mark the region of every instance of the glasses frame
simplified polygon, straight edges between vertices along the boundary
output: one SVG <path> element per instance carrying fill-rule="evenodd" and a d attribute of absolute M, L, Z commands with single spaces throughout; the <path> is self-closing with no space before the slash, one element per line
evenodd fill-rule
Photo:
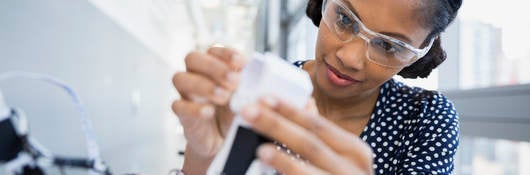
<path fill-rule="evenodd" d="M 353 20 L 359 24 L 361 31 L 353 35 L 364 39 L 368 46 L 371 40 L 371 39 L 363 34 L 363 32 L 372 36 L 372 37 L 380 37 L 390 41 L 411 51 L 416 57 L 411 58 L 405 66 L 409 66 L 418 60 L 423 57 L 428 53 L 434 42 L 438 37 L 438 36 L 432 38 L 427 46 L 421 49 L 413 46 L 405 42 L 400 40 L 371 30 L 364 25 L 357 15 L 350 10 L 341 0 L 323 0 L 321 12 L 322 18 L 326 24 L 327 28 L 331 28 L 325 19 L 325 11 L 327 6 L 327 2 L 330 1 L 333 3 L 335 3 L 344 9 L 346 9 L 345 13 L 350 16 L 354 18 Z M 402 67 L 400 66 L 391 66 L 376 62 L 370 58 L 368 52 L 368 47 L 366 53 L 368 59 L 380 65 L 388 67 Z M 355 37 L 351 37 L 353 38 L 343 42 L 349 42 Z M 335 29 L 329 29 L 332 30 L 337 30 Z M 399 58 L 395 57 L 398 59 L 403 59 Z M 408 60 L 403 60 L 406 61 Z"/>

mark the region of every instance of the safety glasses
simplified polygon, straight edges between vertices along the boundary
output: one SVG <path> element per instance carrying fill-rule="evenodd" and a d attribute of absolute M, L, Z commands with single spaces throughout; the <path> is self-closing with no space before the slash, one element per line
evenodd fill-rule
<path fill-rule="evenodd" d="M 428 45 L 421 49 L 416 48 L 398 39 L 382 34 L 373 31 L 367 28 L 361 21 L 345 4 L 342 0 L 324 0 L 322 6 L 322 19 L 326 25 L 339 39 L 345 43 L 350 41 L 357 37 L 362 38 L 367 43 L 366 57 L 371 61 L 382 66 L 394 68 L 399 68 L 404 66 L 408 66 L 427 54 L 433 43 L 437 37 L 432 38 Z"/>

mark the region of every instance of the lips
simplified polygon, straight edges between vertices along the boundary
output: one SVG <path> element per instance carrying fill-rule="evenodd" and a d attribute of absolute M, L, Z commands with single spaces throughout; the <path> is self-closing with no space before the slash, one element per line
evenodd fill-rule
<path fill-rule="evenodd" d="M 326 63 L 327 71 L 327 75 L 330 82 L 338 86 L 340 86 L 342 87 L 351 85 L 355 83 L 357 83 L 361 82 L 347 75 L 341 73 L 335 68 Z"/>

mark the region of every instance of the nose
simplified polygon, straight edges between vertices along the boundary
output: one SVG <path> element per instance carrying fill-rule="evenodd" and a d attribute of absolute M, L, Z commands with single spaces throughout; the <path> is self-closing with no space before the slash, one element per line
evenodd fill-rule
<path fill-rule="evenodd" d="M 366 51 L 367 47 L 365 42 L 361 39 L 355 39 L 347 43 L 343 44 L 343 46 L 338 49 L 336 53 L 336 56 L 342 65 L 346 68 L 353 69 L 356 71 L 361 70 L 364 68 L 365 64 Z"/>

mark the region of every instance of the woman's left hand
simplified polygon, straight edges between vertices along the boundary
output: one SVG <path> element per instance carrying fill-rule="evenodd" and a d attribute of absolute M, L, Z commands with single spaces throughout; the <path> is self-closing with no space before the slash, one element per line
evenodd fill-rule
<path fill-rule="evenodd" d="M 275 145 L 271 144 L 265 144 L 260 146 L 257 153 L 258 157 L 261 161 L 279 171 L 280 173 L 289 175 L 308 174 L 332 174 L 336 175 L 357 174 L 364 174 L 368 175 L 373 174 L 372 161 L 372 152 L 369 146 L 356 135 L 343 129 L 321 116 L 314 106 L 314 102 L 310 105 L 313 110 L 308 109 L 300 110 L 278 99 L 270 97 L 265 97 L 260 100 L 259 104 L 251 105 L 244 108 L 241 114 L 246 121 L 258 132 L 285 145 L 292 151 L 300 155 L 305 161 L 294 158 L 283 151 L 278 151 Z"/>

